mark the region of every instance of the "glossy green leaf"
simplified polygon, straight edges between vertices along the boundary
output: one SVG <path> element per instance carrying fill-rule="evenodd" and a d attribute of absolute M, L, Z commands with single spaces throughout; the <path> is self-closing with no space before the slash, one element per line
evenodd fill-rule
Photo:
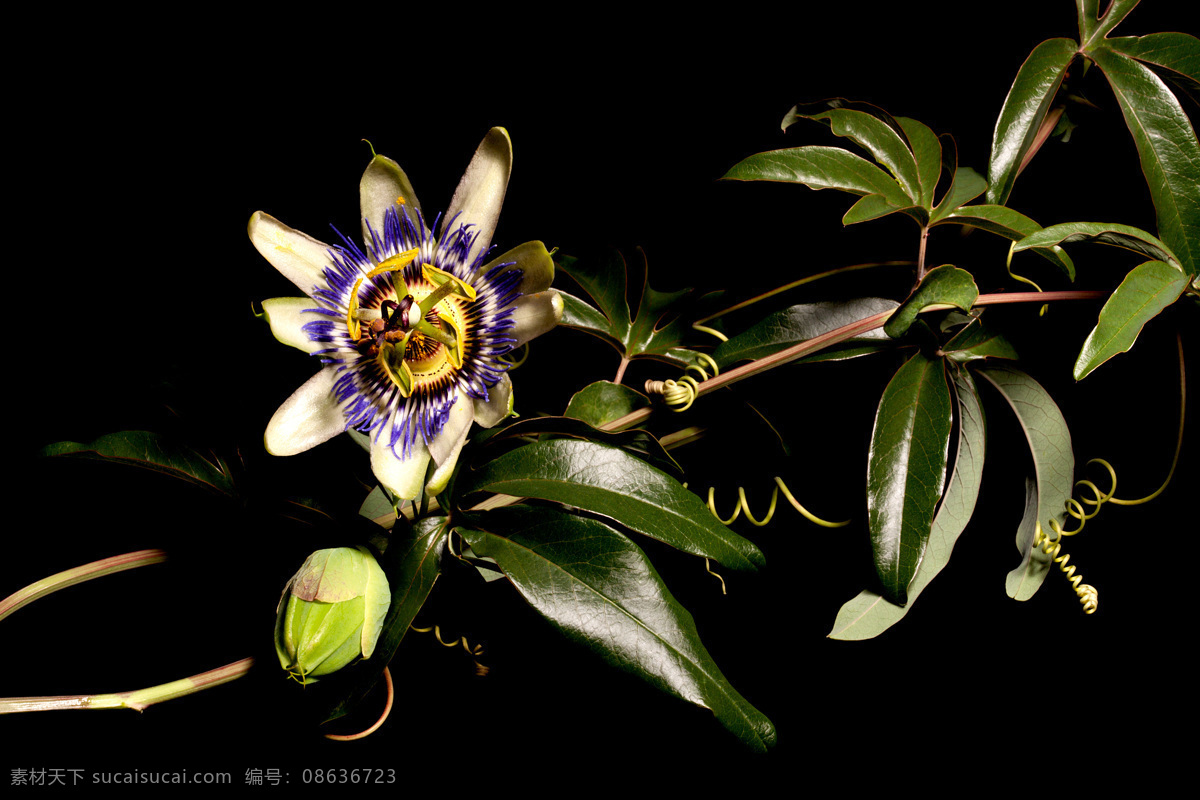
<path fill-rule="evenodd" d="M 921 187 L 916 161 L 903 135 L 877 115 L 851 107 L 844 107 L 840 105 L 830 108 L 827 103 L 817 104 L 803 112 L 797 106 L 788 115 L 827 123 L 835 135 L 850 139 L 872 155 L 875 161 L 887 169 L 899 184 L 910 201 L 917 204 L 921 197 Z"/>
<path fill-rule="evenodd" d="M 730 568 L 752 570 L 763 564 L 763 555 L 756 546 L 719 523 L 704 503 L 669 475 L 617 447 L 591 441 L 557 439 L 530 444 L 503 455 L 481 466 L 476 472 L 459 480 L 471 480 L 470 491 L 483 491 L 560 502 L 612 518 L 628 528 L 695 555 L 714 559 Z"/>
<path fill-rule="evenodd" d="M 751 748 L 764 752 L 776 742 L 773 724 L 734 690 L 703 646 L 691 615 L 674 599 L 643 552 L 625 536 L 597 520 L 575 516 L 551 509 L 513 507 L 493 510 L 486 521 L 515 532 L 505 536 L 483 530 L 458 529 L 477 554 L 493 558 L 527 602 L 573 640 L 587 646 L 611 664 L 641 677 L 656 687 L 713 712 L 719 722 Z"/>
<path fill-rule="evenodd" d="M 1004 205 L 1008 200 L 1024 157 L 1031 147 L 1069 66 L 1076 54 L 1077 43 L 1069 39 L 1059 38 L 1042 42 L 1033 50 L 1021 67 L 1009 91 L 996 125 L 989 164 L 987 202 L 996 205 Z"/>
<path fill-rule="evenodd" d="M 344 715 L 369 691 L 393 657 L 416 615 L 423 606 L 440 573 L 441 556 L 448 536 L 445 517 L 429 517 L 416 521 L 411 528 L 394 529 L 387 547 L 377 560 L 387 576 L 392 598 L 375 651 L 371 658 L 360 661 L 338 674 L 341 679 L 332 687 L 321 684 L 323 693 L 333 688 L 338 694 L 323 698 L 327 711 L 323 718 L 329 720 Z"/>
<path fill-rule="evenodd" d="M 867 494 L 869 527 L 876 570 L 886 598 L 897 605 L 906 605 L 908 587 L 923 557 L 945 478 L 952 419 L 952 404 L 942 361 L 918 353 L 900 368 L 886 387 L 877 412 L 869 453 Z"/>
<path fill-rule="evenodd" d="M 574 394 L 570 400 L 564 415 L 581 420 L 597 428 L 650 404 L 647 396 L 630 387 L 608 381 L 597 381 Z"/>
<path fill-rule="evenodd" d="M 1049 531 L 1050 520 L 1057 520 L 1060 525 L 1065 516 L 1066 501 L 1071 497 L 1073 487 L 1074 461 L 1070 433 L 1065 420 L 1050 395 L 1030 376 L 1013 368 L 996 366 L 978 370 L 978 374 L 998 390 L 1013 410 L 1024 432 L 1033 457 L 1035 475 L 1030 502 L 1036 505 L 1029 522 L 1023 522 L 1018 531 L 1016 545 L 1022 557 L 1021 563 L 1008 575 L 1006 586 L 1009 596 L 1020 601 L 1030 599 L 1040 586 L 1051 559 L 1032 545 L 1038 524 Z"/>
<path fill-rule="evenodd" d="M 815 190 L 832 188 L 858 195 L 880 195 L 890 204 L 899 209 L 911 205 L 911 201 L 897 182 L 883 170 L 864 159 L 841 148 L 821 146 L 808 146 L 754 154 L 738 163 L 728 171 L 722 180 L 771 181 L 803 184 Z"/>
<path fill-rule="evenodd" d="M 1180 86 L 1195 99 L 1200 99 L 1200 39 L 1189 34 L 1177 32 L 1162 32 L 1139 37 L 1125 37 L 1109 38 L 1104 44 L 1109 48 L 1155 68 Z"/>
<path fill-rule="evenodd" d="M 1103 15 L 1100 9 L 1100 0 L 1076 0 L 1078 25 L 1081 41 L 1085 50 L 1098 43 L 1130 13 L 1141 0 L 1105 0 Z"/>
<path fill-rule="evenodd" d="M 975 205 L 961 207 L 937 221 L 934 225 L 949 224 L 957 224 L 981 229 L 1014 241 L 1020 240 L 1042 230 L 1041 226 L 1030 218 L 1007 207 L 995 205 Z M 1039 255 L 1062 269 L 1072 282 L 1076 277 L 1073 262 L 1066 252 L 1055 243 L 1051 242 L 1031 249 Z"/>
<path fill-rule="evenodd" d="M 846 226 L 881 218 L 890 214 L 905 211 L 916 211 L 918 207 L 911 204 L 900 206 L 894 205 L 881 195 L 872 194 L 861 197 L 846 213 L 842 219 L 842 223 Z"/>
<path fill-rule="evenodd" d="M 978 297 L 978 288 L 969 272 L 950 265 L 943 265 L 929 271 L 910 296 L 885 323 L 883 330 L 887 336 L 898 338 L 908 331 L 922 310 L 932 305 L 949 305 L 958 307 L 965 312 L 970 310 Z"/>
<path fill-rule="evenodd" d="M 600 430 L 585 421 L 565 416 L 561 417 L 546 416 L 524 419 L 509 425 L 488 438 L 484 446 L 475 452 L 471 462 L 477 464 L 489 459 L 499 457 L 503 448 L 511 449 L 512 444 L 524 445 L 522 440 L 532 437 L 550 438 L 565 437 L 599 442 L 620 448 L 679 480 L 683 480 L 683 470 L 653 435 L 644 430 L 638 429 L 615 431 Z"/>
<path fill-rule="evenodd" d="M 944 218 L 962 206 L 985 192 L 988 185 L 986 180 L 974 170 L 970 168 L 958 168 L 954 171 L 951 184 L 931 216 L 931 225 Z"/>
<path fill-rule="evenodd" d="M 744 332 L 720 344 L 712 356 L 722 368 L 744 360 L 758 359 L 876 314 L 897 308 L 899 304 L 889 299 L 866 297 L 844 302 L 825 302 L 796 305 L 768 316 Z M 877 329 L 845 344 L 859 346 L 869 343 L 884 345 L 889 338 Z"/>
<path fill-rule="evenodd" d="M 1015 242 L 1013 248 L 1015 253 L 1026 249 L 1041 248 L 1082 241 L 1094 241 L 1127 249 L 1156 260 L 1166 261 L 1180 267 L 1180 261 L 1166 245 L 1151 234 L 1132 226 L 1110 223 L 1095 223 L 1077 222 L 1058 224 L 1029 234 Z"/>
<path fill-rule="evenodd" d="M 927 126 L 917 120 L 905 117 L 897 117 L 896 121 L 904 131 L 916 163 L 920 196 L 914 198 L 927 212 L 933 208 L 935 192 L 942 168 L 942 147 L 938 136 Z"/>
<path fill-rule="evenodd" d="M 1176 301 L 1188 284 L 1188 276 L 1173 266 L 1161 261 L 1151 261 L 1134 268 L 1113 293 L 1100 312 L 1098 323 L 1086 340 L 1074 368 L 1075 380 L 1081 380 L 1097 367 L 1109 359 L 1132 348 L 1145 323 Z"/>
<path fill-rule="evenodd" d="M 1017 359 L 1018 355 L 1012 344 L 1002 335 L 985 325 L 982 319 L 977 319 L 958 332 L 942 349 L 946 358 L 958 363 L 990 358 Z"/>
<path fill-rule="evenodd" d="M 934 520 L 924 555 L 908 588 L 908 604 L 903 606 L 891 602 L 874 590 L 865 590 L 842 606 L 829 635 L 830 639 L 859 640 L 877 636 L 903 618 L 921 592 L 948 563 L 953 547 L 972 516 L 981 484 L 986 440 L 985 418 L 976 387 L 966 369 L 956 371 L 953 377 L 959 420 L 959 433 L 953 470 L 940 506 Z"/>
<path fill-rule="evenodd" d="M 44 456 L 103 461 L 129 465 L 179 479 L 196 486 L 222 495 L 234 495 L 234 486 L 226 465 L 215 455 L 206 456 L 193 448 L 178 443 L 156 433 L 144 431 L 124 431 L 104 435 L 89 443 L 59 442 L 46 446 L 40 453 Z"/>
<path fill-rule="evenodd" d="M 1171 260 L 1179 264 L 1191 275 L 1196 275 L 1200 267 L 1200 146 L 1195 131 L 1175 96 L 1149 68 L 1133 59 L 1106 48 L 1100 48 L 1088 54 L 1104 73 L 1113 90 L 1138 150 L 1140 163 L 1154 203 L 1159 236 L 1176 258 Z M 1156 254 L 1152 258 L 1167 260 Z"/>
<path fill-rule="evenodd" d="M 660 292 L 650 287 L 646 280 L 648 269 L 643 270 L 642 292 L 636 313 L 631 317 L 627 294 L 627 265 L 620 253 L 613 251 L 602 257 L 579 259 L 562 255 L 556 256 L 559 267 L 579 283 L 595 303 L 595 308 L 580 298 L 562 291 L 564 310 L 561 325 L 586 331 L 607 341 L 625 358 L 644 356 L 684 365 L 692 362 L 694 353 L 682 345 L 690 330 L 681 312 L 683 301 L 689 301 L 693 290 L 689 288 L 673 292 Z"/>

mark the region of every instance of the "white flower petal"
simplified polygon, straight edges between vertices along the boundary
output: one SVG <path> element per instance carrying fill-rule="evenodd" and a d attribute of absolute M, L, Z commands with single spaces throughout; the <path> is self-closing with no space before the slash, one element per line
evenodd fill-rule
<path fill-rule="evenodd" d="M 462 449 L 467 438 L 467 432 L 464 431 L 462 437 L 458 440 L 446 459 L 434 470 L 425 488 L 426 493 L 430 496 L 435 496 L 445 489 L 453 473 Z"/>
<path fill-rule="evenodd" d="M 383 225 L 384 216 L 387 209 L 398 204 L 410 211 L 410 216 L 415 217 L 420 208 L 416 195 L 406 175 L 396 162 L 384 156 L 376 155 L 365 170 L 360 182 L 360 207 L 363 220 L 362 228 L 364 242 L 371 243 L 371 238 L 367 223 L 372 227 L 378 236 L 382 239 L 384 230 Z"/>
<path fill-rule="evenodd" d="M 324 442 L 345 430 L 346 418 L 332 391 L 338 373 L 334 367 L 327 367 L 307 381 L 281 405 L 268 424 L 264 438 L 266 449 L 274 455 L 283 456 L 298 454 Z"/>
<path fill-rule="evenodd" d="M 477 424 L 484 428 L 491 428 L 512 414 L 513 406 L 512 381 L 508 373 L 504 373 L 499 382 L 488 389 L 488 400 L 473 399 L 474 417 Z"/>
<path fill-rule="evenodd" d="M 303 328 L 306 323 L 325 318 L 320 315 L 314 315 L 311 311 L 322 307 L 310 298 L 285 297 L 265 300 L 262 304 L 264 312 L 272 333 L 278 341 L 309 353 L 329 347 L 328 343 L 314 342 Z"/>
<path fill-rule="evenodd" d="M 263 257 L 310 297 L 316 285 L 324 285 L 323 271 L 331 263 L 328 253 L 330 246 L 285 225 L 264 212 L 258 211 L 253 214 L 248 225 L 248 231 L 251 241 Z"/>
<path fill-rule="evenodd" d="M 423 441 L 419 437 L 413 442 L 408 459 L 401 459 L 386 442 L 391 439 L 385 430 L 376 438 L 372 438 L 371 455 L 371 467 L 376 478 L 387 488 L 402 499 L 414 500 L 421 495 L 426 471 L 430 458 L 429 453 Z"/>
<path fill-rule="evenodd" d="M 563 301 L 561 295 L 555 290 L 551 289 L 543 292 L 522 296 L 515 301 L 513 315 L 514 327 L 509 333 L 516 339 L 515 348 L 554 328 L 561 319 L 563 311 Z"/>
<path fill-rule="evenodd" d="M 456 389 L 456 400 L 450 408 L 447 420 L 441 430 L 430 440 L 426 442 L 430 453 L 435 463 L 440 467 L 461 445 L 462 441 L 466 436 L 474 419 L 474 409 L 469 397 Z"/>
<path fill-rule="evenodd" d="M 443 222 L 443 235 L 447 232 L 445 226 L 453 219 L 455 225 L 471 224 L 476 234 L 474 253 L 485 252 L 490 244 L 503 202 L 512 164 L 512 150 L 508 132 L 503 128 L 497 127 L 490 130 L 481 143 L 455 191 Z"/>
<path fill-rule="evenodd" d="M 498 264 L 516 262 L 497 273 L 497 277 L 513 269 L 519 269 L 523 271 L 522 279 L 516 288 L 523 294 L 534 294 L 545 290 L 550 287 L 554 277 L 554 262 L 541 241 L 531 241 L 521 245 L 492 260 L 477 271 L 476 275 L 485 275 Z"/>

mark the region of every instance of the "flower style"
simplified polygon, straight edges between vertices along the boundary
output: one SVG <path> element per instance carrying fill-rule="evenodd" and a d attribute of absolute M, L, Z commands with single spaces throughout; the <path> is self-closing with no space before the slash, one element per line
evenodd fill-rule
<path fill-rule="evenodd" d="M 372 470 L 385 487 L 406 500 L 442 491 L 450 477 L 473 421 L 490 428 L 512 413 L 512 387 L 502 355 L 554 327 L 562 316 L 563 300 L 552 288 L 553 262 L 541 242 L 528 242 L 484 264 L 511 172 L 512 146 L 505 129 L 493 128 L 484 139 L 456 189 L 437 237 L 427 225 L 406 175 L 393 160 L 376 155 L 359 182 L 364 249 L 342 236 L 343 245 L 332 247 L 288 227 L 261 211 L 251 217 L 248 234 L 260 253 L 309 297 L 271 299 L 262 303 L 273 334 L 280 341 L 319 357 L 325 366 L 282 404 L 269 423 L 265 435 L 266 450 L 278 456 L 300 453 L 352 428 L 370 434 Z M 432 475 L 424 481 L 432 458 Z"/>

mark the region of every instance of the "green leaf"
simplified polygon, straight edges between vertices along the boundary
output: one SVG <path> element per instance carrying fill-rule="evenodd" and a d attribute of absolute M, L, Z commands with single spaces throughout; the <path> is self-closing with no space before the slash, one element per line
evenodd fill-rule
<path fill-rule="evenodd" d="M 1074 368 L 1075 380 L 1081 380 L 1097 367 L 1109 359 L 1132 348 L 1144 324 L 1178 299 L 1188 284 L 1188 276 L 1173 266 L 1162 261 L 1149 261 L 1133 269 L 1113 293 L 1100 312 L 1098 323 L 1086 340 Z"/>
<path fill-rule="evenodd" d="M 410 625 L 424 604 L 440 573 L 441 556 L 448 533 L 445 517 L 427 517 L 401 532 L 396 529 L 378 561 L 387 576 L 391 594 L 391 604 L 383 623 L 383 631 L 370 658 L 361 660 L 339 673 L 337 682 L 321 682 L 322 692 L 333 690 L 337 693 L 323 698 L 326 711 L 322 719 L 327 721 L 344 715 L 369 691 L 395 654 Z"/>
<path fill-rule="evenodd" d="M 981 229 L 1001 236 L 1010 240 L 1017 241 L 1043 230 L 1034 220 L 1005 206 L 993 205 L 973 205 L 960 207 L 937 221 L 930 227 L 942 224 L 957 224 Z M 1032 248 L 1036 253 L 1062 269 L 1073 282 L 1075 275 L 1073 261 L 1061 247 L 1054 243 Z"/>
<path fill-rule="evenodd" d="M 712 356 L 722 368 L 744 360 L 761 358 L 860 320 L 899 307 L 895 301 L 881 298 L 866 297 L 844 302 L 824 302 L 796 305 L 768 316 L 744 332 L 720 344 Z M 845 343 L 855 347 L 869 346 L 872 352 L 887 343 L 888 337 L 877 329 Z"/>
<path fill-rule="evenodd" d="M 903 618 L 921 592 L 948 563 L 953 547 L 972 516 L 981 484 L 986 440 L 985 418 L 976 387 L 966 369 L 956 371 L 953 377 L 959 417 L 959 435 L 953 471 L 932 527 L 924 555 L 908 588 L 908 604 L 903 606 L 893 603 L 877 592 L 867 589 L 843 605 L 828 637 L 845 640 L 860 640 L 877 636 Z"/>
<path fill-rule="evenodd" d="M 917 207 L 910 204 L 902 206 L 896 206 L 880 195 L 873 194 L 864 196 L 857 201 L 846 213 L 842 219 L 843 225 L 847 226 L 880 218 L 901 211 L 913 210 Z"/>
<path fill-rule="evenodd" d="M 578 419 L 598 428 L 650 404 L 649 399 L 643 394 L 627 386 L 606 381 L 596 381 L 573 395 L 569 402 L 564 415 Z"/>
<path fill-rule="evenodd" d="M 1038 547 L 1032 547 L 1038 526 L 1048 530 L 1052 518 L 1060 524 L 1065 516 L 1066 501 L 1070 498 L 1073 488 L 1074 459 L 1069 430 L 1060 410 L 1046 391 L 1030 376 L 1013 368 L 997 366 L 979 370 L 978 374 L 994 386 L 1009 404 L 1024 432 L 1033 457 L 1035 476 L 1027 500 L 1027 507 L 1032 506 L 1018 530 L 1016 545 L 1022 556 L 1021 564 L 1008 575 L 1006 586 L 1009 596 L 1022 601 L 1031 598 L 1040 586 L 1050 563 L 1049 557 Z"/>
<path fill-rule="evenodd" d="M 1181 268 L 1179 259 L 1165 244 L 1147 232 L 1132 226 L 1110 223 L 1097 223 L 1075 222 L 1055 225 L 1029 234 L 1016 241 L 1013 247 L 1014 252 L 1036 248 L 1044 248 L 1057 245 L 1083 241 L 1094 241 L 1128 249 L 1156 260 L 1167 261 Z"/>
<path fill-rule="evenodd" d="M 1003 336 L 986 326 L 981 319 L 977 319 L 960 330 L 942 349 L 947 359 L 959 363 L 989 358 L 1018 359 L 1014 346 Z"/>
<path fill-rule="evenodd" d="M 1080 41 L 1084 42 L 1084 48 L 1088 48 L 1103 38 L 1130 13 L 1141 0 L 1108 0 L 1102 17 L 1099 7 L 1100 0 L 1076 0 Z"/>
<path fill-rule="evenodd" d="M 488 438 L 483 448 L 476 451 L 471 463 L 480 463 L 484 460 L 498 457 L 497 446 L 503 447 L 523 438 L 531 437 L 556 438 L 564 436 L 582 440 L 595 441 L 621 448 L 678 480 L 683 479 L 683 470 L 654 436 L 646 431 L 639 429 L 616 431 L 599 430 L 588 423 L 574 418 L 545 416 L 524 419 L 507 426 Z"/>
<path fill-rule="evenodd" d="M 48 457 L 62 457 L 112 462 L 133 466 L 185 481 L 206 490 L 228 496 L 234 495 L 234 486 L 226 465 L 216 456 L 207 457 L 196 450 L 153 432 L 141 431 L 122 431 L 101 436 L 90 443 L 58 442 L 43 448 L 41 455 Z"/>
<path fill-rule="evenodd" d="M 914 119 L 899 116 L 896 121 L 903 129 L 910 145 L 917 168 L 919 188 L 919 196 L 915 198 L 927 212 L 933 209 L 935 191 L 942 168 L 942 149 L 939 137 L 929 127 Z"/>
<path fill-rule="evenodd" d="M 713 712 L 719 722 L 752 749 L 764 752 L 776 743 L 773 724 L 734 690 L 703 646 L 691 615 L 674 599 L 643 552 L 626 537 L 595 519 L 578 517 L 552 509 L 511 507 L 493 510 L 487 517 L 487 525 L 498 524 L 516 532 L 504 537 L 484 530 L 457 529 L 477 554 L 493 558 L 527 602 L 573 640 L 587 646 L 611 664 L 636 675 L 659 688 Z"/>
<path fill-rule="evenodd" d="M 944 483 L 952 421 L 952 404 L 942 361 L 918 353 L 899 369 L 884 391 L 877 413 L 870 446 L 867 489 L 868 519 L 876 570 L 886 599 L 902 606 L 907 602 L 907 589 L 922 559 L 930 533 L 935 511 Z"/>
<path fill-rule="evenodd" d="M 1105 45 L 1110 49 L 1161 70 L 1167 77 L 1180 86 L 1195 99 L 1200 100 L 1200 39 L 1189 34 L 1177 32 L 1162 32 L 1139 37 L 1120 37 L 1107 39 Z"/>
<path fill-rule="evenodd" d="M 1158 234 L 1188 274 L 1195 276 L 1200 268 L 1200 146 L 1195 131 L 1175 96 L 1149 68 L 1133 59 L 1106 48 L 1100 48 L 1089 54 L 1106 76 L 1115 94 L 1138 150 L 1140 162 L 1155 206 Z"/>
<path fill-rule="evenodd" d="M 388 492 L 381 486 L 377 485 L 368 495 L 360 507 L 359 515 L 376 522 L 389 519 L 393 522 L 396 518 L 396 507 Z"/>
<path fill-rule="evenodd" d="M 929 271 L 910 296 L 888 320 L 882 328 L 886 335 L 895 338 L 902 336 L 911 326 L 923 309 L 935 305 L 952 305 L 969 312 L 979 295 L 978 288 L 969 272 L 950 265 L 943 265 Z"/>
<path fill-rule="evenodd" d="M 827 123 L 836 136 L 848 138 L 870 153 L 874 159 L 891 173 L 911 202 L 906 204 L 919 203 L 922 189 L 916 162 L 907 142 L 894 123 L 890 125 L 879 116 L 880 108 L 873 113 L 853 107 L 857 104 L 847 102 L 839 98 L 805 107 L 795 106 L 785 119 L 805 118 Z"/>
<path fill-rule="evenodd" d="M 1033 143 L 1068 68 L 1076 54 L 1077 43 L 1069 39 L 1059 38 L 1042 42 L 1033 50 L 1021 67 L 1007 96 L 996 125 L 989 164 L 987 200 L 989 204 L 1003 205 L 1007 202 L 1023 160 Z"/>
<path fill-rule="evenodd" d="M 714 559 L 730 568 L 752 570 L 763 563 L 763 555 L 756 546 L 719 523 L 704 503 L 670 476 L 621 449 L 600 442 L 558 439 L 530 444 L 496 458 L 461 480 L 472 480 L 470 491 L 482 491 L 561 502 L 612 518 L 628 528 L 695 555 Z"/>
<path fill-rule="evenodd" d="M 564 311 L 560 324 L 589 332 L 607 341 L 625 358 L 650 357 L 680 365 L 690 364 L 695 353 L 681 346 L 690 329 L 681 312 L 684 299 L 690 300 L 693 290 L 689 288 L 673 292 L 658 292 L 647 283 L 648 267 L 643 260 L 642 290 L 636 314 L 631 318 L 627 295 L 627 265 L 620 253 L 613 251 L 601 257 L 580 259 L 562 255 L 555 256 L 559 267 L 579 283 L 597 305 L 592 307 L 585 301 L 563 291 Z"/>
<path fill-rule="evenodd" d="M 986 191 L 988 187 L 987 181 L 973 169 L 964 167 L 960 168 L 957 161 L 957 147 L 954 138 L 943 133 L 939 138 L 941 145 L 942 167 L 951 177 L 951 184 L 931 214 L 930 221 L 931 225 L 963 205 Z"/>
<path fill-rule="evenodd" d="M 771 181 L 803 184 L 815 190 L 832 188 L 858 195 L 879 195 L 898 210 L 911 205 L 911 201 L 897 182 L 883 170 L 860 157 L 840 148 L 821 146 L 807 146 L 755 154 L 738 163 L 728 171 L 722 180 Z"/>

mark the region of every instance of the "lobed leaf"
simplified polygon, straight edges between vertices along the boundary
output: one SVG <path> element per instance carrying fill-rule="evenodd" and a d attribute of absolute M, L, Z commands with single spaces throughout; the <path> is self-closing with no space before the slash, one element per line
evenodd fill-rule
<path fill-rule="evenodd" d="M 1065 515 L 1066 502 L 1071 496 L 1073 485 L 1074 460 L 1069 429 L 1059 409 L 1047 392 L 1030 376 L 1013 368 L 997 366 L 979 370 L 978 374 L 994 386 L 1013 410 L 1024 432 L 1033 457 L 1035 478 L 1027 495 L 1027 514 L 1017 533 L 1016 544 L 1023 561 L 1008 575 L 1006 586 L 1009 596 L 1022 601 L 1031 598 L 1042 583 L 1051 561 L 1041 548 L 1032 546 L 1037 527 L 1048 530 L 1051 519 L 1061 523 Z"/>
<path fill-rule="evenodd" d="M 42 448 L 41 455 L 48 457 L 61 457 L 111 462 L 137 467 L 178 479 L 221 495 L 232 496 L 235 490 L 226 465 L 214 456 L 210 459 L 196 450 L 153 432 L 143 431 L 122 431 L 101 436 L 89 443 L 58 442 Z"/>
<path fill-rule="evenodd" d="M 942 168 L 942 147 L 939 136 L 927 126 L 917 120 L 905 117 L 897 117 L 896 121 L 904 131 L 910 145 L 917 169 L 919 189 L 919 194 L 914 199 L 928 212 L 933 209 L 935 192 Z"/>
<path fill-rule="evenodd" d="M 1110 82 L 1138 150 L 1140 162 L 1155 206 L 1158 234 L 1174 257 L 1168 260 L 1157 254 L 1149 257 L 1180 264 L 1189 275 L 1195 276 L 1200 270 L 1200 146 L 1195 131 L 1175 96 L 1149 68 L 1135 60 L 1105 47 L 1088 53 Z"/>
<path fill-rule="evenodd" d="M 1014 347 L 1004 336 L 985 326 L 982 319 L 977 319 L 961 330 L 948 342 L 942 348 L 946 358 L 957 363 L 961 363 L 989 358 L 1017 359 L 1018 355 Z"/>
<path fill-rule="evenodd" d="M 527 602 L 572 639 L 592 649 L 610 663 L 636 675 L 659 688 L 713 712 L 719 722 L 751 748 L 764 752 L 776 743 L 773 724 L 733 689 L 701 642 L 691 615 L 674 599 L 644 553 L 625 536 L 597 520 L 575 516 L 552 509 L 511 507 L 492 510 L 485 522 L 516 532 L 504 536 L 485 530 L 457 529 L 478 555 L 493 558 Z"/>
<path fill-rule="evenodd" d="M 1156 260 L 1167 261 L 1179 268 L 1180 261 L 1166 245 L 1151 234 L 1132 226 L 1110 223 L 1095 223 L 1078 222 L 1059 224 L 1031 233 L 1016 241 L 1013 247 L 1014 252 L 1036 248 L 1044 248 L 1057 245 L 1083 241 L 1094 241 L 1128 249 Z"/>
<path fill-rule="evenodd" d="M 890 299 L 865 297 L 843 302 L 824 302 L 796 305 L 768 316 L 742 333 L 720 344 L 713 353 L 713 357 L 722 368 L 740 361 L 761 358 L 873 315 L 897 308 L 898 304 Z M 888 337 L 877 329 L 845 344 L 855 347 L 869 346 L 871 352 L 883 346 Z"/>
<path fill-rule="evenodd" d="M 1100 0 L 1076 0 L 1078 24 L 1080 39 L 1086 49 L 1101 40 L 1130 13 L 1141 0 L 1109 0 L 1102 15 L 1099 6 Z"/>
<path fill-rule="evenodd" d="M 912 203 L 919 203 L 922 189 L 916 161 L 897 119 L 891 124 L 880 116 L 881 109 L 874 109 L 875 113 L 855 108 L 855 104 L 838 99 L 815 104 L 810 107 L 797 106 L 789 113 L 788 118 L 804 118 L 827 123 L 835 135 L 850 139 L 870 153 L 875 160 L 889 171 Z"/>
<path fill-rule="evenodd" d="M 1169 78 L 1200 103 L 1200 39 L 1192 35 L 1178 32 L 1161 32 L 1138 37 L 1120 37 L 1106 39 L 1105 47 L 1159 69 Z"/>
<path fill-rule="evenodd" d="M 1044 229 L 1032 219 L 1018 212 L 1004 206 L 994 205 L 961 206 L 933 224 L 957 224 L 981 229 L 1015 241 L 1020 240 Z M 1055 243 L 1045 245 L 1029 248 L 1064 271 L 1072 282 L 1076 276 L 1073 262 L 1064 250 Z"/>
<path fill-rule="evenodd" d="M 1084 343 L 1074 368 L 1074 378 L 1080 381 L 1097 367 L 1114 356 L 1131 349 L 1146 322 L 1158 315 L 1162 310 L 1176 301 L 1188 284 L 1188 276 L 1175 267 L 1162 261 L 1150 261 L 1135 267 L 1112 294 L 1100 312 L 1098 322 Z"/>
<path fill-rule="evenodd" d="M 878 195 L 898 209 L 911 205 L 911 201 L 897 182 L 883 170 L 860 157 L 840 148 L 820 146 L 807 146 L 766 152 L 753 155 L 738 163 L 728 171 L 722 180 L 771 181 L 803 184 L 815 190 L 832 188 L 858 195 Z"/>
<path fill-rule="evenodd" d="M 908 587 L 923 557 L 945 477 L 952 418 L 951 399 L 942 361 L 917 353 L 897 371 L 883 393 L 876 416 L 869 453 L 867 494 L 869 527 L 876 570 L 886 598 L 897 605 L 906 605 Z"/>
<path fill-rule="evenodd" d="M 969 272 L 950 265 L 943 265 L 929 271 L 912 293 L 883 326 L 884 333 L 889 337 L 898 338 L 908 330 L 922 310 L 932 305 L 952 305 L 969 312 L 979 295 L 978 288 Z"/>
<path fill-rule="evenodd" d="M 1025 156 L 1031 147 L 1077 49 L 1077 43 L 1064 37 L 1040 42 L 1021 66 L 1007 96 L 996 125 L 989 164 L 987 202 L 996 205 L 1004 205 L 1008 199 Z"/>
<path fill-rule="evenodd" d="M 959 419 L 959 432 L 953 470 L 932 527 L 924 555 L 908 588 L 908 604 L 902 606 L 891 602 L 875 590 L 865 590 L 842 606 L 829 633 L 830 638 L 845 640 L 860 640 L 877 636 L 903 618 L 922 591 L 947 564 L 957 539 L 965 529 L 973 513 L 980 489 L 986 442 L 985 417 L 975 384 L 967 371 L 963 369 L 952 374 Z"/>
<path fill-rule="evenodd" d="M 460 480 L 470 480 L 469 491 L 483 491 L 559 502 L 609 517 L 633 530 L 690 553 L 716 560 L 729 568 L 752 570 L 764 563 L 762 552 L 752 543 L 719 524 L 703 502 L 667 474 L 619 448 L 597 442 L 566 439 L 557 439 L 529 444 L 486 463 L 471 475 L 460 475 Z"/>

